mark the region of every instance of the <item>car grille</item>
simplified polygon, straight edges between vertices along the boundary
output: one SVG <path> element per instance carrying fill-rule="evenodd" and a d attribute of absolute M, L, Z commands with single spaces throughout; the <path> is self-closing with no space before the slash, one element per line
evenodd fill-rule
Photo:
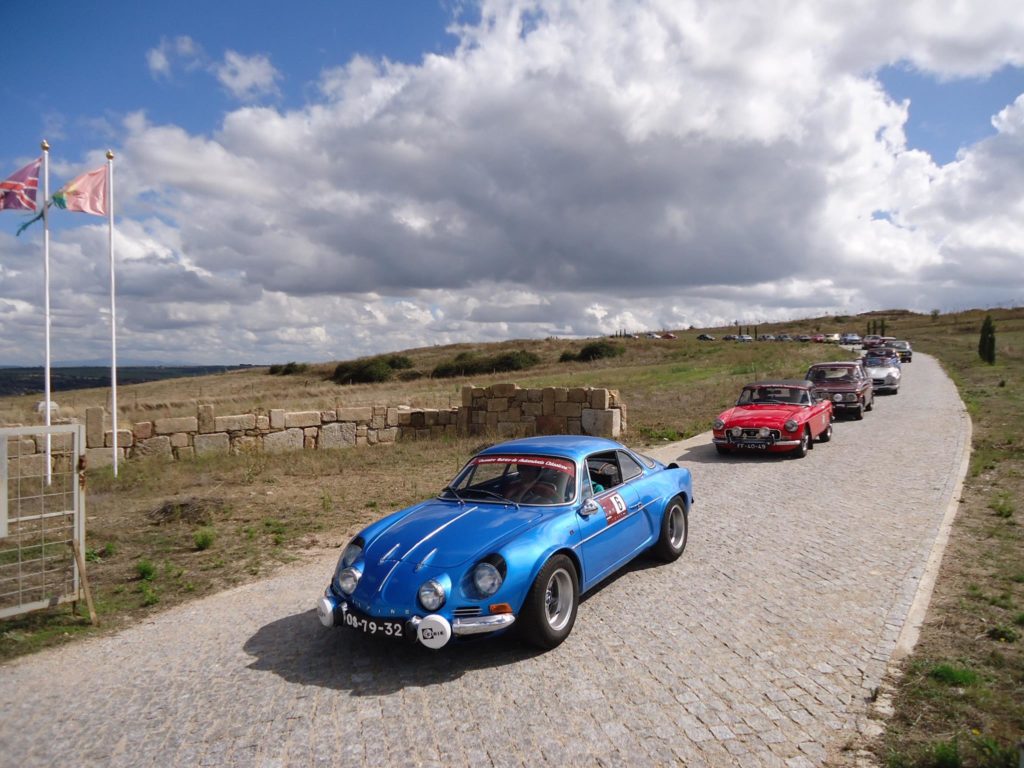
<path fill-rule="evenodd" d="M 778 430 L 771 430 L 770 433 L 769 438 L 760 438 L 760 428 L 744 428 L 740 437 L 734 439 L 745 440 L 753 440 L 770 439 L 777 440 L 781 438 L 781 432 Z"/>
<path fill-rule="evenodd" d="M 468 607 L 462 607 L 454 609 L 453 614 L 456 618 L 460 617 L 465 618 L 477 616 L 481 615 L 481 607 L 477 606 L 470 606 Z"/>
<path fill-rule="evenodd" d="M 889 385 L 886 382 L 885 378 L 873 378 L 873 385 L 877 387 L 880 386 L 884 387 Z"/>

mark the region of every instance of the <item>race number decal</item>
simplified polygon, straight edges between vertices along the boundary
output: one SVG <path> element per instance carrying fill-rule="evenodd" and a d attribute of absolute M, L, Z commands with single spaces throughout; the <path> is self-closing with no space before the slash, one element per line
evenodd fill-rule
<path fill-rule="evenodd" d="M 605 514 L 607 524 L 611 525 L 626 516 L 627 512 L 627 505 L 619 493 L 614 493 L 609 496 L 597 499 Z"/>

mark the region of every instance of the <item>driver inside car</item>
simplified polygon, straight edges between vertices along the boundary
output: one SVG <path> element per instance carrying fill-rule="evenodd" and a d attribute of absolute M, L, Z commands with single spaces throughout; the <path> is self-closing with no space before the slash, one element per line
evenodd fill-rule
<path fill-rule="evenodd" d="M 527 464 L 519 464 L 517 476 L 505 489 L 505 496 L 513 501 L 525 503 L 539 503 L 555 501 L 558 494 L 556 486 L 545 477 L 542 469 L 536 466 Z"/>

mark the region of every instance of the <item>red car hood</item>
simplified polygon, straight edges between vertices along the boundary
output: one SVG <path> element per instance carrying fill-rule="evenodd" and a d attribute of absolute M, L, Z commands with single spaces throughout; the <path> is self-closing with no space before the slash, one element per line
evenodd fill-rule
<path fill-rule="evenodd" d="M 787 405 L 762 405 L 758 406 L 736 406 L 725 411 L 718 417 L 725 423 L 725 427 L 780 427 L 788 420 L 796 417 L 805 410 L 807 406 Z"/>

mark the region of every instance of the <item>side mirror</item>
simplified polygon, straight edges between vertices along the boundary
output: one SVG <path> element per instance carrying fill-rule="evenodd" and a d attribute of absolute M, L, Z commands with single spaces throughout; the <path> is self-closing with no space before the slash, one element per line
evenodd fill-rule
<path fill-rule="evenodd" d="M 593 498 L 589 498 L 584 502 L 579 511 L 580 515 L 586 518 L 591 516 L 599 511 L 600 511 L 600 506 Z"/>

